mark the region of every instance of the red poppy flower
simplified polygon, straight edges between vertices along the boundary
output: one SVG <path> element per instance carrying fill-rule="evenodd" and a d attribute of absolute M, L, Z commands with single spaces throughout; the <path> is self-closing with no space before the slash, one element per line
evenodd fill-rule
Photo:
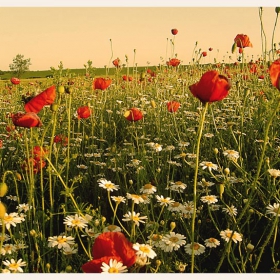
<path fill-rule="evenodd" d="M 249 37 L 247 35 L 241 34 L 239 34 L 235 37 L 234 42 L 236 43 L 237 47 L 242 48 L 249 47 L 253 47 L 252 42 L 251 44 Z"/>
<path fill-rule="evenodd" d="M 112 80 L 108 78 L 95 78 L 93 82 L 93 88 L 94 90 L 98 89 L 103 90 L 107 89 L 111 84 L 112 82 Z"/>
<path fill-rule="evenodd" d="M 119 232 L 106 232 L 99 235 L 96 239 L 92 248 L 92 252 L 93 260 L 86 263 L 82 266 L 82 271 L 90 273 L 96 273 L 101 272 L 100 269 L 102 262 L 108 263 L 110 259 L 115 259 L 118 261 L 122 262 L 124 266 L 130 267 L 135 263 L 136 259 L 136 253 L 132 246 L 134 245 L 127 239 L 123 233 Z"/>
<path fill-rule="evenodd" d="M 173 58 L 171 59 L 167 62 L 168 67 L 169 66 L 177 67 L 180 63 L 180 60 L 176 58 Z"/>
<path fill-rule="evenodd" d="M 68 143 L 68 137 L 64 136 L 65 135 L 57 134 L 59 135 L 55 135 L 54 139 L 54 143 L 61 144 L 64 146 L 66 146 Z"/>
<path fill-rule="evenodd" d="M 212 70 L 213 71 L 208 71 L 202 75 L 200 81 L 188 87 L 194 96 L 198 98 L 201 102 L 205 103 L 206 102 L 212 102 L 219 101 L 225 98 L 228 94 L 229 88 L 230 90 L 230 85 L 227 78 L 225 76 L 219 75 L 218 71 Z"/>
<path fill-rule="evenodd" d="M 33 112 L 28 112 L 26 113 L 20 112 L 17 113 L 12 115 L 12 121 L 15 126 L 31 128 L 29 127 L 37 127 L 42 126 L 42 123 L 38 115 Z"/>
<path fill-rule="evenodd" d="M 270 78 L 273 86 L 275 86 L 279 91 L 280 89 L 280 58 L 276 60 L 270 65 L 269 70 Z"/>
<path fill-rule="evenodd" d="M 54 85 L 53 85 L 42 92 L 36 96 L 26 103 L 24 107 L 26 112 L 32 112 L 37 113 L 46 105 L 51 105 L 54 101 L 56 97 L 56 89 Z"/>
<path fill-rule="evenodd" d="M 12 84 L 16 85 L 20 84 L 20 79 L 15 77 L 12 77 L 10 80 Z"/>
<path fill-rule="evenodd" d="M 88 118 L 91 114 L 91 109 L 87 106 L 81 106 L 83 107 L 80 107 L 77 109 L 78 119 L 84 118 L 82 119 Z"/>
<path fill-rule="evenodd" d="M 128 110 L 124 113 L 124 117 L 128 120 L 130 121 L 134 121 L 134 122 L 142 119 L 143 117 L 143 115 L 141 111 L 137 108 L 132 108 Z"/>
<path fill-rule="evenodd" d="M 174 35 L 176 35 L 178 32 L 178 30 L 176 29 L 171 29 L 171 33 Z"/>
<path fill-rule="evenodd" d="M 118 68 L 120 67 L 120 64 L 121 62 L 119 58 L 116 59 L 112 61 L 114 62 L 112 62 L 115 67 Z"/>
<path fill-rule="evenodd" d="M 202 51 L 202 56 L 205 57 L 207 56 L 207 52 L 205 50 L 203 53 Z"/>
<path fill-rule="evenodd" d="M 39 146 L 34 146 L 33 151 L 34 159 L 38 161 L 40 160 L 48 154 L 48 150 L 46 148 Z"/>
<path fill-rule="evenodd" d="M 122 79 L 125 81 L 132 81 L 133 79 L 133 77 L 124 75 L 123 77 L 122 75 Z"/>
<path fill-rule="evenodd" d="M 180 105 L 180 103 L 176 101 L 169 101 L 167 104 L 167 110 L 170 112 L 175 112 L 179 109 Z"/>
<path fill-rule="evenodd" d="M 21 166 L 22 169 L 27 171 L 29 170 L 33 170 L 33 173 L 36 174 L 40 172 L 42 168 L 44 168 L 46 166 L 46 162 L 45 161 L 41 159 L 37 160 L 34 158 L 28 158 L 30 159 L 26 159 Z"/>

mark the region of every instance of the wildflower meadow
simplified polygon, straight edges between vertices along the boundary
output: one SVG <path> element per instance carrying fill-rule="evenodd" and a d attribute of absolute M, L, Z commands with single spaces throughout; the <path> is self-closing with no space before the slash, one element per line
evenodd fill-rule
<path fill-rule="evenodd" d="M 183 63 L 175 52 L 175 37 L 180 30 L 172 28 L 171 56 L 156 66 L 148 66 L 142 71 L 127 56 L 123 62 L 115 56 L 103 77 L 97 76 L 91 64 L 86 67 L 83 76 L 64 70 L 62 61 L 53 71 L 53 77 L 39 80 L 26 80 L 15 77 L 1 82 L 0 171 L 0 272 L 5 273 L 268 273 L 280 272 L 280 237 L 279 232 L 280 202 L 280 134 L 280 43 L 276 42 L 256 59 L 246 56 L 246 49 L 254 47 L 249 34 L 236 34 L 228 44 L 232 59 L 210 63 L 202 63 L 213 49 L 202 50 L 196 42 L 193 52 L 193 60 L 188 64 Z M 280 8 L 275 8 L 277 16 Z"/>

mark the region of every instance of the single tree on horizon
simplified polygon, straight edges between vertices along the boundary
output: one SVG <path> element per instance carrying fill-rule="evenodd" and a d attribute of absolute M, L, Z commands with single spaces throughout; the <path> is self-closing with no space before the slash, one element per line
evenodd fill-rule
<path fill-rule="evenodd" d="M 13 57 L 13 63 L 10 64 L 9 67 L 11 71 L 15 74 L 17 78 L 19 78 L 23 75 L 22 74 L 29 70 L 29 66 L 31 65 L 30 58 L 26 59 L 24 59 L 24 55 L 19 54 L 18 53 L 14 59 Z"/>

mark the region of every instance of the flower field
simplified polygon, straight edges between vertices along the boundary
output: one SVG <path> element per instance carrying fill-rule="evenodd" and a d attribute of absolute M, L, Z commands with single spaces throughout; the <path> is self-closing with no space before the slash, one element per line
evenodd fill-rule
<path fill-rule="evenodd" d="M 117 58 L 112 61 L 112 66 L 105 77 L 95 76 L 92 67 L 85 68 L 85 75 L 75 75 L 70 71 L 62 75 L 63 63 L 53 70 L 53 77 L 42 81 L 27 82 L 14 77 L 1 87 L 0 168 L 1 179 L 0 188 L 0 271 L 6 273 L 217 273 L 279 272 L 280 264 L 279 206 L 280 150 L 279 119 L 280 97 L 280 49 L 271 50 L 269 58 L 253 60 L 246 58 L 246 48 L 254 47 L 247 35 L 238 34 L 233 41 L 232 53 L 237 54 L 237 59 L 232 63 L 201 64 L 199 60 L 213 50 L 197 50 L 192 63 L 184 66 L 177 55 L 155 67 L 148 67 L 139 73 L 136 65 L 129 69 Z M 171 29 L 172 36 L 176 36 L 178 29 Z"/>

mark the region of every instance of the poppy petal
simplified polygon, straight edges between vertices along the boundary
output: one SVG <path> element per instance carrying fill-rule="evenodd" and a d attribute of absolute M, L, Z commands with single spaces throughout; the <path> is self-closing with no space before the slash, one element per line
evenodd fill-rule
<path fill-rule="evenodd" d="M 38 95 L 31 99 L 30 101 L 26 103 L 24 107 L 26 112 L 32 112 L 37 113 L 46 105 L 51 105 L 54 101 L 56 97 L 56 89 L 54 85 L 53 85 L 42 92 Z"/>

